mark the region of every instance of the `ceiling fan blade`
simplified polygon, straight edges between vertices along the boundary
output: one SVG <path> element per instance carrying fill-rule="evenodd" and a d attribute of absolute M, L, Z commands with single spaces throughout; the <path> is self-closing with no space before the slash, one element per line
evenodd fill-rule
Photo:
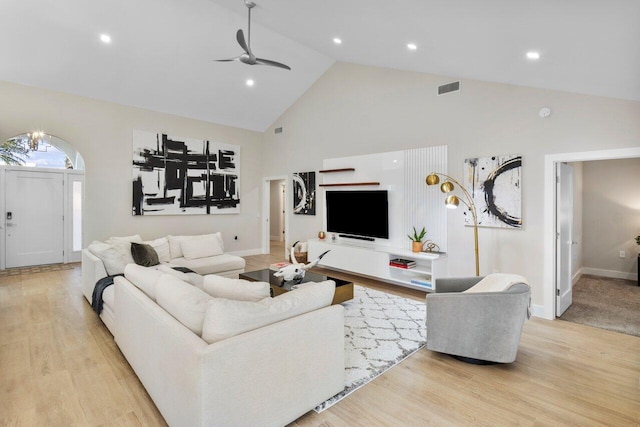
<path fill-rule="evenodd" d="M 238 60 L 237 56 L 236 58 L 222 59 L 218 59 L 213 61 L 220 62 L 227 62 L 238 61 Z"/>
<path fill-rule="evenodd" d="M 244 33 L 243 33 L 242 29 L 239 29 L 237 32 L 236 36 L 237 40 L 240 45 L 244 50 L 247 54 L 250 54 L 250 51 L 245 41 Z"/>
<path fill-rule="evenodd" d="M 256 64 L 273 66 L 289 70 L 291 70 L 292 69 L 288 66 L 284 64 L 278 62 L 260 58 L 256 58 Z"/>

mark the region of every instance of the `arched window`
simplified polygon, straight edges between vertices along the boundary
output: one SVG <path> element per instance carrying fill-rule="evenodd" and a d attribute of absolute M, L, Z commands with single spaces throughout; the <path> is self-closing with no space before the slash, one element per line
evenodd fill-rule
<path fill-rule="evenodd" d="M 36 131 L 15 136 L 9 139 L 0 145 L 0 164 L 19 166 L 65 169 L 84 169 L 84 162 L 78 152 L 69 144 L 65 141 L 53 135 L 47 134 L 41 131 Z"/>

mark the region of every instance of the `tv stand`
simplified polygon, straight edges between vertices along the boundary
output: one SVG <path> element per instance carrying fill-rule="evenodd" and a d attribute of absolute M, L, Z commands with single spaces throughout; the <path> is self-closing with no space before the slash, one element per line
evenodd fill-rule
<path fill-rule="evenodd" d="M 375 242 L 375 239 L 370 237 L 351 235 L 343 234 L 338 234 L 339 237 L 344 238 L 355 239 L 359 240 Z"/>
<path fill-rule="evenodd" d="M 446 275 L 446 254 L 414 253 L 407 249 L 373 244 L 366 242 L 351 242 L 344 240 L 327 240 L 313 239 L 308 241 L 308 259 L 314 259 L 324 252 L 330 250 L 320 261 L 319 265 L 326 268 L 362 275 L 397 285 L 429 292 L 435 290 L 435 279 Z M 396 258 L 400 258 L 416 262 L 416 267 L 407 269 L 390 266 L 390 261 Z"/>

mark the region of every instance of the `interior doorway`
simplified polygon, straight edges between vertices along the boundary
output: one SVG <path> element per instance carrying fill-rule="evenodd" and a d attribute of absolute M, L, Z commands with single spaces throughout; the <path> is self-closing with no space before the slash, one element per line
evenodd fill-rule
<path fill-rule="evenodd" d="M 282 246 L 285 253 L 288 242 L 288 207 L 287 200 L 289 200 L 287 180 L 288 176 L 279 176 L 267 177 L 263 179 L 263 200 L 262 253 L 267 254 L 272 253 L 271 246 L 272 242 L 278 247 Z"/>
<path fill-rule="evenodd" d="M 0 269 L 72 262 L 80 261 L 83 243 L 82 220 L 84 189 L 84 162 L 81 155 L 68 143 L 57 137 L 40 132 L 34 132 L 10 138 L 3 146 L 4 150 L 0 160 L 7 165 L 0 165 L 0 213 L 4 218 L 0 223 Z"/>
<path fill-rule="evenodd" d="M 558 297 L 565 289 L 561 288 L 559 273 L 559 266 L 562 258 L 566 262 L 573 262 L 573 255 L 561 257 L 561 251 L 558 242 L 560 229 L 559 224 L 561 206 L 558 202 L 559 191 L 557 182 L 560 178 L 558 174 L 559 164 L 573 162 L 582 162 L 602 160 L 640 158 L 640 148 L 617 149 L 586 152 L 568 153 L 549 155 L 545 156 L 545 196 L 544 247 L 550 249 L 545 251 L 545 266 L 544 305 L 538 313 L 542 317 L 549 319 L 555 319 L 561 309 Z M 575 246 L 573 237 L 568 244 Z M 574 270 L 569 266 L 569 271 Z M 640 205 L 636 208 L 640 209 Z"/>

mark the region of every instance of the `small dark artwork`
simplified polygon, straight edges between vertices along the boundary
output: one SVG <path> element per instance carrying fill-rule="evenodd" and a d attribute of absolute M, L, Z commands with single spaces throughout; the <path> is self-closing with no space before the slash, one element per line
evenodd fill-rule
<path fill-rule="evenodd" d="M 300 173 L 293 173 L 293 208 L 294 214 L 309 215 L 316 215 L 316 195 L 315 172 L 302 172 Z"/>
<path fill-rule="evenodd" d="M 133 215 L 217 214 L 226 213 L 238 213 L 240 200 L 239 195 L 240 155 L 238 146 L 186 138 L 178 138 L 151 132 L 133 131 Z"/>

